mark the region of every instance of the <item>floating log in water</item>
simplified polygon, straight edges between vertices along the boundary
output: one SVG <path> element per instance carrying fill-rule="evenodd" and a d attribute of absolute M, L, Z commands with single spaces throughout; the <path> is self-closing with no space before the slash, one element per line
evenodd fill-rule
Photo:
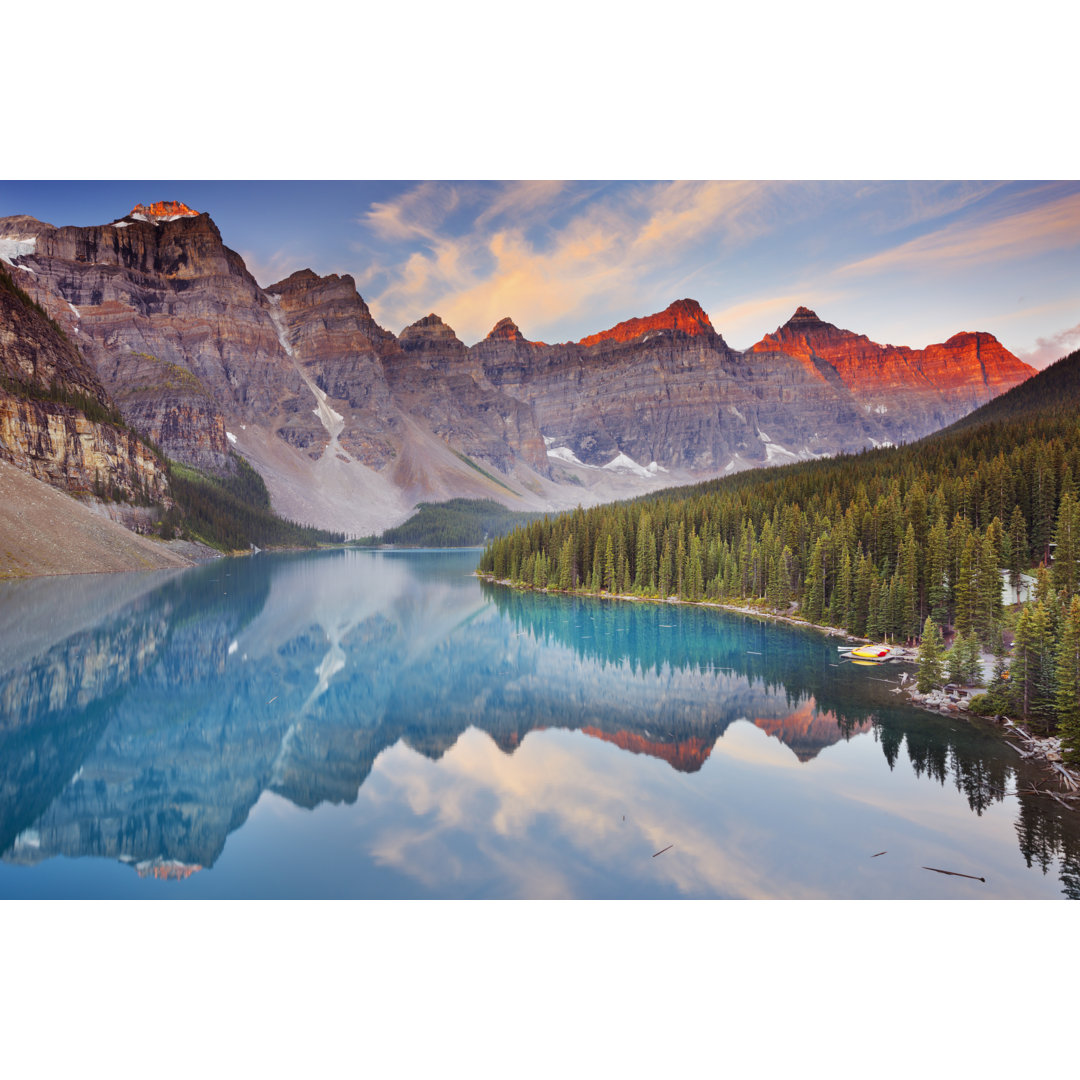
<path fill-rule="evenodd" d="M 952 876 L 958 876 L 975 880 L 985 883 L 986 879 L 982 877 L 944 870 L 924 866 L 922 868 L 936 873 Z"/>
<path fill-rule="evenodd" d="M 664 853 L 674 847 L 674 844 L 671 844 L 666 847 L 655 853 L 651 856 L 654 858 Z"/>
<path fill-rule="evenodd" d="M 1069 811 L 1076 809 L 1072 806 L 1061 797 L 1052 791 L 1047 791 L 1042 793 L 1048 795 Z"/>
<path fill-rule="evenodd" d="M 1053 768 L 1059 773 L 1067 787 L 1072 791 L 1075 791 L 1077 787 L 1076 781 L 1070 773 L 1056 762 L 1050 762 Z"/>

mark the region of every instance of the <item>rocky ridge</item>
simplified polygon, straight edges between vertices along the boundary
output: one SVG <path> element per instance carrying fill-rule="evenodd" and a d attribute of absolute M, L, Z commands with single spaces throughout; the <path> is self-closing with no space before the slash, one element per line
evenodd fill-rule
<path fill-rule="evenodd" d="M 751 347 L 749 352 L 759 356 L 785 354 L 799 360 L 810 375 L 846 389 L 866 414 L 875 417 L 892 442 L 910 441 L 949 424 L 1035 373 L 1034 369 L 1014 357 L 990 333 L 960 333 L 939 344 L 933 344 L 921 349 L 877 344 L 866 337 L 822 321 L 813 310 L 800 306 L 789 321 Z"/>
<path fill-rule="evenodd" d="M 56 228 L 28 217 L 0 219 L 0 244 L 20 283 L 77 342 L 126 420 L 178 459 L 220 472 L 229 470 L 232 443 L 266 478 L 276 508 L 287 516 L 355 534 L 401 522 L 418 500 L 484 495 L 521 509 L 555 509 L 607 500 L 732 472 L 917 438 L 951 421 L 1032 373 L 988 334 L 962 334 L 922 350 L 881 345 L 823 322 L 806 308 L 743 354 L 729 347 L 696 301 L 683 299 L 648 317 L 632 318 L 575 342 L 551 345 L 527 339 L 511 318 L 501 319 L 485 339 L 468 348 L 434 312 L 395 335 L 376 324 L 350 276 L 299 271 L 264 289 L 258 285 L 209 217 L 177 202 L 141 205 L 109 226 Z"/>

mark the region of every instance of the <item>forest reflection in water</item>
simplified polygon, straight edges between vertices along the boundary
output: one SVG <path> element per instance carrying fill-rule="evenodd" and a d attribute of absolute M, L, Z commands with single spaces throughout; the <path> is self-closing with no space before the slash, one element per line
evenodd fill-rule
<path fill-rule="evenodd" d="M 0 895 L 785 896 L 1077 896 L 1080 837 L 1064 810 L 1012 794 L 1023 769 L 991 733 L 902 705 L 875 671 L 839 664 L 834 641 L 820 634 L 706 609 L 537 595 L 483 584 L 471 576 L 476 552 L 331 552 L 223 560 L 179 574 L 107 576 L 5 585 L 0 592 Z M 934 858 L 989 879 L 985 885 L 941 879 L 920 869 Z M 867 860 L 886 845 L 891 856 Z"/>

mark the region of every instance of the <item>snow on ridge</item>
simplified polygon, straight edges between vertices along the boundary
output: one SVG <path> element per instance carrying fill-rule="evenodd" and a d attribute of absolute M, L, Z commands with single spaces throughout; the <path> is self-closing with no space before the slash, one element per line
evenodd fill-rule
<path fill-rule="evenodd" d="M 133 213 L 128 216 L 134 220 L 160 225 L 165 222 L 169 222 L 188 217 L 192 215 L 181 214 L 169 215 L 157 217 L 153 217 L 139 213 Z M 131 224 L 129 222 L 124 224 Z"/>
<path fill-rule="evenodd" d="M 550 437 L 542 435 L 544 441 L 545 447 L 550 447 L 557 441 L 555 437 Z"/>
<path fill-rule="evenodd" d="M 226 431 L 226 436 L 230 443 L 235 445 L 237 442 L 237 437 L 232 432 Z"/>
<path fill-rule="evenodd" d="M 656 473 L 640 465 L 626 454 L 620 452 L 617 456 L 602 467 L 607 470 L 620 471 L 629 471 L 636 475 L 646 478 L 652 478 Z"/>

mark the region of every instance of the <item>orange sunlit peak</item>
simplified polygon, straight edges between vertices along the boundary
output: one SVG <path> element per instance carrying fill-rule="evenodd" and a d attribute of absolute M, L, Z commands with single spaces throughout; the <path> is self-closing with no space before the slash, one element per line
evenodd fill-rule
<path fill-rule="evenodd" d="M 176 200 L 167 202 L 163 201 L 154 202 L 148 205 L 137 204 L 128 216 L 139 214 L 148 217 L 198 216 L 198 212 L 193 210 L 185 204 Z"/>

